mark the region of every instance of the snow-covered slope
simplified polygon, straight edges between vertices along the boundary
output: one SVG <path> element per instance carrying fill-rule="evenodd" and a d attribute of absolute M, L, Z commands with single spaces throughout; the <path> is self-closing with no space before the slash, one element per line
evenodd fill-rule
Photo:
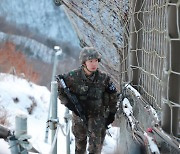
<path fill-rule="evenodd" d="M 25 80 L 21 78 L 7 74 L 0 73 L 0 108 L 7 111 L 8 115 L 8 119 L 11 125 L 8 127 L 14 131 L 15 125 L 15 116 L 18 114 L 23 114 L 27 116 L 28 135 L 33 137 L 29 140 L 36 149 L 43 154 L 49 154 L 51 146 L 50 135 L 49 137 L 48 143 L 44 143 L 45 135 L 46 123 L 48 114 L 48 110 L 50 97 L 50 93 L 46 87 L 39 86 Z M 117 138 L 118 137 L 117 133 L 119 133 L 119 128 L 114 127 L 109 129 L 110 133 L 111 133 L 112 137 L 106 135 L 106 138 L 103 149 L 103 154 L 107 154 L 111 153 L 115 150 Z M 58 154 L 66 154 L 66 138 L 60 130 L 58 136 Z M 64 117 L 65 111 L 65 107 L 58 102 L 58 114 L 59 122 L 65 127 Z M 0 139 L 0 154 L 10 154 L 10 150 L 8 149 L 9 145 L 2 139 Z M 74 138 L 71 133 L 71 154 L 74 154 Z M 35 106 L 30 114 L 28 108 L 32 105 Z M 51 131 L 49 131 L 49 136 L 50 134 Z"/>
<path fill-rule="evenodd" d="M 13 130 L 15 129 L 15 116 L 19 114 L 22 114 L 27 116 L 27 117 L 28 136 L 29 135 L 33 137 L 29 140 L 35 148 L 44 154 L 50 150 L 50 141 L 46 144 L 44 143 L 45 133 L 46 123 L 48 115 L 48 110 L 50 97 L 50 93 L 48 89 L 45 87 L 36 85 L 21 78 L 14 76 L 1 73 L 0 76 L 0 108 L 8 112 L 8 118 L 9 124 L 10 122 L 9 128 Z M 63 125 L 64 121 L 63 116 L 65 111 L 65 107 L 58 103 L 60 108 L 59 110 L 60 116 L 59 114 L 60 121 Z M 7 143 L 5 143 L 1 138 L 0 141 L 0 149 L 4 147 L 8 147 Z M 64 142 L 65 137 L 60 133 L 60 137 L 59 142 Z M 4 151 L 8 151 L 8 154 L 10 153 L 8 149 L 4 149 Z M 63 151 L 64 149 L 65 151 L 65 147 L 61 147 Z M 33 108 L 32 113 L 30 109 L 30 108 Z M 6 153 L 2 153 L 1 149 L 0 154 L 4 154 Z M 5 145 L 7 146 L 2 146 Z"/>

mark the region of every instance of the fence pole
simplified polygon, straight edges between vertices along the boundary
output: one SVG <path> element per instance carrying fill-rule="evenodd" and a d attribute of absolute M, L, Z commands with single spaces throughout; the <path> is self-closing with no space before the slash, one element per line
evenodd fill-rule
<path fill-rule="evenodd" d="M 14 137 L 16 136 L 11 136 L 7 139 L 10 141 L 8 141 L 10 148 L 11 154 L 19 154 L 20 152 L 20 150 L 18 144 L 18 140 Z"/>
<path fill-rule="evenodd" d="M 56 51 L 54 59 L 53 69 L 52 73 L 52 77 L 51 81 L 55 81 L 55 79 L 56 71 L 58 63 L 58 58 L 62 53 L 62 49 L 58 46 L 54 46 L 54 48 Z M 46 144 L 48 142 L 48 138 L 49 130 L 48 125 L 47 123 L 45 134 L 45 140 L 44 140 Z M 48 121 L 50 117 L 51 105 L 52 107 L 51 102 L 53 101 L 50 100 L 48 114 L 47 121 Z"/>
<path fill-rule="evenodd" d="M 57 118 L 57 93 L 58 95 L 57 91 L 58 85 L 56 81 L 52 81 L 51 84 L 51 102 L 52 100 L 51 105 L 52 105 L 51 108 L 51 112 L 52 110 L 51 115 L 51 119 L 52 121 L 50 126 L 52 131 L 51 136 L 51 143 L 53 143 L 53 142 L 57 128 L 57 120 L 56 122 Z M 56 140 L 54 148 L 52 154 L 57 154 L 57 140 Z"/>
<path fill-rule="evenodd" d="M 68 127 L 70 127 L 68 123 L 69 123 L 69 119 L 66 119 L 66 130 L 69 130 L 67 133 L 66 140 L 66 154 L 70 154 L 70 130 Z M 65 114 L 66 116 L 69 115 L 69 110 L 67 107 L 66 110 Z"/>
<path fill-rule="evenodd" d="M 48 115 L 46 125 L 45 135 L 45 139 L 44 142 L 47 143 L 48 143 L 48 140 L 49 130 L 48 126 L 49 128 L 49 122 L 48 122 L 50 115 L 51 104 L 51 100 L 50 100 L 48 112 Z"/>
<path fill-rule="evenodd" d="M 54 48 L 56 51 L 54 61 L 52 75 L 52 81 L 55 81 L 56 69 L 57 69 L 58 61 L 58 57 L 62 54 L 62 50 L 59 46 L 55 46 Z"/>
<path fill-rule="evenodd" d="M 15 118 L 15 136 L 17 139 L 21 136 L 23 135 L 27 135 L 27 116 L 25 115 L 17 115 Z M 28 154 L 27 150 L 26 150 L 22 147 L 20 145 L 20 150 L 22 154 L 23 151 L 23 154 Z M 11 140 L 14 142 L 16 142 L 16 140 Z"/>

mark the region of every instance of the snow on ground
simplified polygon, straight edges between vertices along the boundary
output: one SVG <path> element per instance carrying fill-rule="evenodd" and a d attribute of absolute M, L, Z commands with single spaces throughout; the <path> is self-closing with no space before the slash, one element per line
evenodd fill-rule
<path fill-rule="evenodd" d="M 141 97 L 140 93 L 133 87 L 129 84 L 125 84 L 125 87 L 130 90 L 134 93 L 136 97 Z"/>
<path fill-rule="evenodd" d="M 27 121 L 28 133 L 26 133 L 32 137 L 29 140 L 32 144 L 40 153 L 45 154 L 49 154 L 51 147 L 51 140 L 50 135 L 51 131 L 49 130 L 48 144 L 44 142 L 45 137 L 46 123 L 48 115 L 49 104 L 50 100 L 50 94 L 49 90 L 45 87 L 34 84 L 26 80 L 12 75 L 0 73 L 0 108 L 8 112 L 8 119 L 11 125 L 8 127 L 12 130 L 16 129 L 15 128 L 15 116 L 19 114 L 23 114 L 27 116 Z M 116 142 L 119 132 L 119 128 L 113 127 L 109 129 L 110 134 L 111 132 L 112 137 L 106 135 L 106 137 L 102 153 L 105 154 L 113 153 L 116 148 Z M 66 154 L 66 138 L 63 134 L 61 130 L 59 130 L 58 137 L 58 154 Z M 64 116 L 65 112 L 65 107 L 58 102 L 58 114 L 59 120 L 63 127 L 65 128 Z M 0 154 L 10 154 L 9 146 L 7 142 L 0 138 Z M 74 138 L 71 132 L 71 154 L 74 154 Z M 31 114 L 28 112 L 31 112 L 30 108 L 33 106 L 34 107 Z"/>

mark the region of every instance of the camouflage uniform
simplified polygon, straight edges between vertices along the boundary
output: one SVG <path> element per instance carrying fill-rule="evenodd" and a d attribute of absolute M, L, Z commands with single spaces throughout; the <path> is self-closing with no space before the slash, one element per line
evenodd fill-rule
<path fill-rule="evenodd" d="M 82 67 L 72 71 L 68 73 L 63 75 L 65 82 L 69 88 L 71 92 L 76 95 L 86 114 L 88 121 L 88 127 L 85 126 L 79 117 L 73 112 L 72 131 L 75 137 L 75 147 L 76 145 L 75 154 L 85 154 L 86 152 L 87 137 L 89 137 L 88 141 L 89 145 L 88 149 L 89 153 L 100 154 L 105 136 L 106 132 L 105 123 L 107 113 L 110 112 L 115 114 L 116 110 L 117 95 L 115 91 L 110 90 L 110 88 L 113 84 L 110 79 L 108 75 L 98 70 L 90 76 L 86 76 L 84 71 Z M 62 102 L 66 105 L 68 102 L 67 98 L 63 95 L 63 91 L 59 86 L 59 96 Z M 92 57 L 92 59 L 97 57 Z"/>

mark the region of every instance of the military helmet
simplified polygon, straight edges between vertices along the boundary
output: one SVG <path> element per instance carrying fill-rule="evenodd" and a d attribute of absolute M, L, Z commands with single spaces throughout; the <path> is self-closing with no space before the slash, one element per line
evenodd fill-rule
<path fill-rule="evenodd" d="M 99 53 L 97 52 L 95 48 L 91 47 L 84 47 L 80 53 L 79 60 L 82 65 L 83 63 L 84 65 L 85 61 L 93 59 L 98 59 L 99 63 L 101 61 L 101 57 Z"/>

